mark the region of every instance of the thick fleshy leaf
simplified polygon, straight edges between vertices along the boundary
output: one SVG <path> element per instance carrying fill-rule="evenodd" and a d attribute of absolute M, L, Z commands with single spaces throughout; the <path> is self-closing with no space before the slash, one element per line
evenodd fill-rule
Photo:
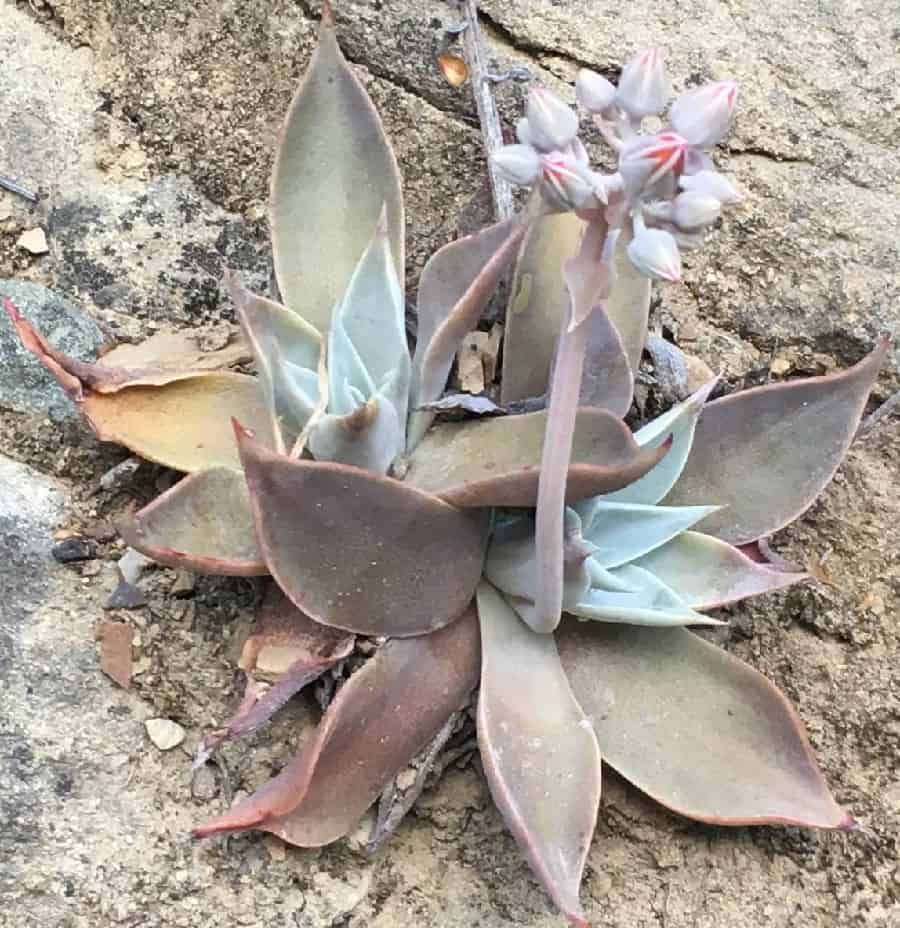
<path fill-rule="evenodd" d="M 615 270 L 614 283 L 605 307 L 606 313 L 621 339 L 632 372 L 638 369 L 646 340 L 651 294 L 651 280 L 639 272 L 627 254 L 627 249 L 634 235 L 630 220 L 626 220 L 616 242 L 614 266 Z"/>
<path fill-rule="evenodd" d="M 294 759 L 275 777 L 250 797 L 193 832 L 196 837 L 254 828 L 274 833 L 287 842 L 301 846 L 321 846 L 348 834 L 384 787 L 438 733 L 452 713 L 462 707 L 478 680 L 480 653 L 477 617 L 470 607 L 458 621 L 427 636 L 390 640 L 342 687 L 317 728 Z"/>
<path fill-rule="evenodd" d="M 240 471 L 224 467 L 217 467 L 190 474 L 141 510 L 122 519 L 118 528 L 126 544 L 160 563 L 200 573 L 243 576 L 263 575 L 269 573 L 259 552 L 250 506 L 246 480 Z"/>
<path fill-rule="evenodd" d="M 419 281 L 417 301 L 417 340 L 413 364 L 416 371 L 420 368 L 425 351 L 435 334 L 494 255 L 502 246 L 516 220 L 508 220 L 490 226 L 474 234 L 461 237 L 447 244 L 434 253 L 424 266 Z"/>
<path fill-rule="evenodd" d="M 256 295 L 243 288 L 234 276 L 229 274 L 226 278 L 245 336 L 253 351 L 263 393 L 272 418 L 277 450 L 283 453 L 292 448 L 315 410 L 319 398 L 318 369 L 323 342 L 318 331 L 298 315 L 272 301 Z"/>
<path fill-rule="evenodd" d="M 287 307 L 324 332 L 328 330 L 333 307 L 342 296 L 382 212 L 386 208 L 393 260 L 399 280 L 404 278 L 404 219 L 398 167 L 373 104 L 338 47 L 332 15 L 325 5 L 317 49 L 287 115 L 276 156 L 272 179 L 271 216 L 274 266 L 281 295 Z"/>
<path fill-rule="evenodd" d="M 543 411 L 523 415 L 437 425 L 424 439 L 411 457 L 406 482 L 459 506 L 488 506 L 531 507 L 535 505 L 547 412 Z M 566 494 L 568 500 L 578 500 L 597 493 L 596 487 L 605 487 L 604 492 L 627 485 L 647 472 L 668 451 L 665 443 L 658 448 L 639 449 L 626 426 L 616 417 L 605 411 L 586 408 L 579 410 Z"/>
<path fill-rule="evenodd" d="M 629 562 L 662 545 L 712 512 L 717 507 L 669 507 L 610 502 L 602 498 L 584 500 L 573 508 L 581 516 L 583 536 L 594 546 L 592 557 L 605 568 L 613 568 Z"/>
<path fill-rule="evenodd" d="M 232 341 L 216 351 L 206 352 L 200 347 L 198 334 L 190 331 L 157 333 L 139 344 L 121 344 L 104 354 L 96 363 L 80 361 L 57 351 L 22 315 L 9 298 L 3 298 L 3 305 L 23 345 L 34 354 L 58 381 L 73 402 L 79 402 L 87 392 L 114 393 L 124 388 L 138 386 L 159 386 L 204 372 L 223 370 L 250 358 L 249 351 L 238 341 Z"/>
<path fill-rule="evenodd" d="M 590 724 L 572 692 L 558 656 L 553 636 L 537 634 L 526 627 L 497 591 L 487 583 L 480 584 L 477 596 L 482 643 L 482 667 L 477 720 L 479 748 L 492 796 L 536 876 L 556 904 L 573 924 L 586 926 L 578 898 L 581 879 L 596 822 L 601 790 L 601 756 Z"/>
<path fill-rule="evenodd" d="M 230 423 L 231 417 L 239 418 L 255 430 L 262 442 L 272 444 L 271 423 L 257 378 L 230 372 L 210 372 L 157 386 L 128 387 L 113 394 L 87 393 L 78 406 L 100 440 L 119 443 L 147 459 L 180 471 L 191 472 L 217 467 L 240 468 L 239 460 Z"/>
<path fill-rule="evenodd" d="M 501 400 L 503 404 L 545 393 L 560 327 L 568 312 L 569 298 L 563 283 L 562 266 L 578 249 L 584 223 L 572 212 L 545 216 L 534 223 L 525 239 L 517 265 L 507 315 Z M 630 224 L 626 223 L 617 240 L 615 251 L 615 281 L 604 309 L 610 322 L 619 335 L 632 375 L 638 368 L 646 338 L 651 286 L 649 279 L 639 273 L 627 257 L 626 250 L 631 238 Z M 589 344 L 586 368 L 599 370 L 603 352 Z M 584 383 L 581 402 L 588 404 L 595 402 L 595 392 L 585 392 L 590 383 Z M 599 332 L 590 336 L 595 344 L 600 340 Z M 604 407 L 618 411 L 609 399 Z M 592 351 L 597 357 L 597 363 L 591 363 Z"/>
<path fill-rule="evenodd" d="M 410 362 L 405 329 L 405 311 L 402 288 L 392 258 L 386 217 L 383 213 L 377 224 L 374 235 L 354 271 L 333 321 L 332 332 L 339 331 L 341 337 L 331 340 L 328 360 L 331 397 L 339 396 L 345 389 L 340 373 L 346 365 L 340 355 L 348 350 L 353 356 L 350 364 L 363 366 L 363 382 L 357 382 L 359 374 L 347 378 L 367 399 L 389 381 L 395 384 L 391 398 L 401 422 L 405 423 L 410 379 Z M 358 403 L 348 407 L 329 409 L 336 414 L 347 415 Z"/>
<path fill-rule="evenodd" d="M 696 612 L 674 591 L 649 571 L 628 563 L 609 572 L 624 585 L 628 585 L 634 592 L 622 592 L 591 588 L 577 603 L 564 602 L 564 610 L 581 618 L 605 622 L 662 627 L 704 625 L 722 625 L 722 621 Z"/>
<path fill-rule="evenodd" d="M 471 598 L 481 572 L 485 538 L 483 513 L 466 513 L 403 483 L 343 465 L 285 458 L 271 453 L 236 426 L 261 552 L 274 578 L 295 604 L 318 622 L 359 633 L 400 637 L 424 634 L 449 623 L 462 613 Z"/>
<path fill-rule="evenodd" d="M 873 351 L 853 367 L 837 373 L 754 388 L 712 402 L 705 406 L 696 429 L 693 446 L 682 474 L 665 502 L 678 505 L 713 502 L 727 507 L 701 522 L 700 529 L 737 545 L 781 529 L 802 514 L 829 483 L 853 439 L 867 399 L 886 356 L 890 340 L 884 337 Z"/>
<path fill-rule="evenodd" d="M 414 368 L 413 400 L 416 406 L 435 400 L 443 393 L 454 360 L 464 337 L 476 327 L 482 314 L 518 249 L 527 228 L 520 219 L 514 218 L 489 229 L 474 238 L 472 251 L 478 250 L 479 256 L 484 259 L 482 266 L 476 269 L 471 255 L 461 262 L 466 272 L 476 272 L 451 307 L 445 309 L 439 303 L 453 292 L 449 287 L 440 288 L 436 279 L 425 283 L 433 292 L 431 296 L 438 305 L 426 311 L 426 328 L 419 333 Z M 418 410 L 413 415 L 409 430 L 408 449 L 414 448 L 424 434 L 434 417 L 432 413 Z M 485 254 L 487 247 L 493 244 L 501 231 L 504 236 L 492 252 Z"/>
<path fill-rule="evenodd" d="M 578 249 L 584 223 L 573 213 L 560 213 L 541 217 L 530 226 L 522 245 L 516 266 L 506 317 L 501 388 L 501 403 L 505 405 L 514 401 L 542 395 L 547 391 L 550 371 L 560 330 L 569 310 L 569 296 L 562 277 L 563 262 L 573 256 Z"/>
<path fill-rule="evenodd" d="M 379 393 L 347 415 L 338 416 L 329 414 L 319 417 L 310 427 L 307 445 L 311 454 L 318 460 L 346 464 L 379 474 L 386 474 L 403 447 L 404 425 L 392 403 Z"/>
<path fill-rule="evenodd" d="M 634 378 L 621 337 L 602 305 L 596 305 L 587 320 L 588 334 L 582 377 L 579 402 L 584 406 L 595 406 L 609 411 L 619 416 L 624 416 L 630 408 L 633 396 Z"/>
<path fill-rule="evenodd" d="M 648 795 L 680 814 L 706 822 L 732 825 L 774 823 L 845 829 L 854 828 L 855 822 L 833 799 L 817 765 L 799 717 L 779 690 L 754 669 L 685 629 L 649 629 L 565 620 L 556 634 L 561 660 L 575 695 L 593 723 L 604 761 Z"/>
<path fill-rule="evenodd" d="M 226 741 L 252 733 L 271 718 L 292 696 L 352 652 L 355 640 L 354 635 L 325 626 L 312 620 L 294 606 L 274 582 L 270 581 L 257 616 L 255 626 L 243 647 L 239 664 L 247 677 L 245 694 L 236 712 L 224 726 L 204 738 L 198 751 L 195 766 L 203 763 Z"/>
<path fill-rule="evenodd" d="M 634 566 L 645 568 L 672 589 L 694 609 L 710 609 L 806 580 L 809 575 L 803 572 L 781 570 L 756 562 L 732 545 L 704 533 L 688 531 L 634 561 Z"/>
<path fill-rule="evenodd" d="M 696 425 L 706 399 L 717 381 L 713 380 L 706 384 L 689 397 L 664 414 L 649 422 L 634 434 L 635 441 L 643 448 L 653 448 L 666 441 L 671 441 L 671 449 L 649 473 L 620 490 L 606 496 L 606 501 L 652 505 L 660 502 L 678 481 L 690 453 Z M 709 498 L 695 502 L 699 505 L 707 505 L 720 503 L 716 498 Z"/>

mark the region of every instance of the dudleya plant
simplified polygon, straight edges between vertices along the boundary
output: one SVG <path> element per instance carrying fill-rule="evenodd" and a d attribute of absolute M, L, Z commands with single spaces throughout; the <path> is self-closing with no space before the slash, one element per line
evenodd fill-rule
<path fill-rule="evenodd" d="M 377 651 L 341 687 L 295 758 L 262 789 L 194 831 L 197 836 L 260 828 L 299 846 L 320 846 L 348 834 L 397 773 L 431 743 L 477 688 L 477 739 L 492 796 L 540 882 L 572 924 L 586 925 L 577 895 L 601 799 L 601 759 L 663 805 L 689 817 L 718 824 L 788 823 L 831 830 L 856 827 L 827 788 L 799 719 L 783 695 L 759 673 L 687 628 L 720 623 L 708 610 L 802 580 L 807 575 L 770 559 L 758 542 L 802 514 L 824 488 L 845 454 L 886 351 L 886 340 L 849 371 L 746 390 L 709 402 L 713 382 L 632 434 L 624 422 L 647 329 L 651 278 L 678 279 L 680 253 L 735 195 L 704 152 L 728 127 L 736 94 L 730 82 L 699 88 L 678 99 L 670 111 L 674 131 L 640 136 L 641 119 L 664 109 L 669 86 L 658 52 L 642 52 L 625 67 L 618 89 L 589 71 L 578 76 L 577 92 L 619 157 L 614 175 L 594 172 L 578 139 L 576 113 L 546 91 L 532 91 L 517 145 L 497 155 L 510 177 L 539 191 L 522 215 L 446 245 L 429 260 L 418 283 L 418 343 L 410 358 L 404 329 L 403 208 L 397 167 L 376 112 L 339 49 L 327 4 L 318 49 L 288 114 L 273 173 L 271 213 L 274 263 L 282 303 L 253 295 L 232 276 L 229 285 L 258 376 L 228 370 L 243 354 L 238 346 L 203 355 L 183 336 L 116 349 L 92 365 L 59 354 L 5 301 L 22 340 L 57 377 L 99 435 L 188 475 L 121 526 L 128 543 L 161 563 L 217 574 L 270 575 L 274 579 L 241 659 L 248 676 L 266 669 L 276 682 L 263 695 L 253 686 L 235 718 L 205 741 L 204 754 L 267 719 L 292 694 L 352 651 L 355 635 L 377 636 Z M 514 261 L 501 386 L 503 404 L 549 393 L 549 407 L 537 412 L 438 424 L 425 406 L 443 394 L 456 351 Z"/>

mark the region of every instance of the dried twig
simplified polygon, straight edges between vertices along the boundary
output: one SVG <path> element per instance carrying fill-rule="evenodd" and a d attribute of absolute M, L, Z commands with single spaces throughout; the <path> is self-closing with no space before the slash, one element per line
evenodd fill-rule
<path fill-rule="evenodd" d="M 0 187 L 10 192 L 20 196 L 32 203 L 38 203 L 38 195 L 4 175 L 0 175 Z"/>
<path fill-rule="evenodd" d="M 503 144 L 503 140 L 499 117 L 490 82 L 487 78 L 488 72 L 485 49 L 479 24 L 476 0 L 462 0 L 463 15 L 469 27 L 464 30 L 465 54 L 471 78 L 488 164 L 488 172 L 496 217 L 500 221 L 510 218 L 514 213 L 512 188 L 499 173 L 493 163 L 492 156 Z"/>
<path fill-rule="evenodd" d="M 890 414 L 900 405 L 900 389 L 893 394 L 863 420 L 857 430 L 854 440 L 858 440 L 866 436 L 869 432 L 881 419 Z"/>

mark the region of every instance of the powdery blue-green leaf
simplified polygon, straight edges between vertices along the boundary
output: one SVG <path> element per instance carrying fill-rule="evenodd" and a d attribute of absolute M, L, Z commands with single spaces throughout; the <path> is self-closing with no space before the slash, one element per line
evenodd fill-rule
<path fill-rule="evenodd" d="M 722 621 L 697 613 L 676 593 L 652 573 L 635 565 L 627 564 L 610 571 L 615 577 L 635 592 L 620 592 L 592 587 L 578 602 L 564 602 L 564 611 L 581 618 L 616 623 L 665 627 L 695 625 L 721 625 Z"/>
<path fill-rule="evenodd" d="M 601 786 L 601 759 L 591 727 L 574 696 L 559 661 L 553 636 L 536 634 L 526 627 L 492 586 L 483 582 L 478 588 L 477 599 L 482 641 L 482 668 L 477 720 L 479 748 L 492 796 L 539 881 L 572 924 L 587 927 L 578 898 L 581 879 L 597 817 Z"/>
<path fill-rule="evenodd" d="M 850 369 L 826 375 L 749 389 L 715 401 L 704 407 L 684 470 L 666 501 L 671 504 L 718 503 L 728 507 L 704 520 L 700 529 L 737 545 L 773 533 L 801 515 L 830 481 L 852 441 L 869 394 L 887 354 L 889 341 L 885 336 L 871 353 Z"/>
<path fill-rule="evenodd" d="M 222 466 L 196 472 L 184 478 L 141 510 L 120 520 L 118 527 L 125 543 L 159 563 L 204 574 L 244 576 L 263 575 L 268 572 L 258 548 L 245 477 L 239 470 Z"/>
<path fill-rule="evenodd" d="M 599 496 L 576 504 L 573 509 L 581 516 L 583 536 L 593 545 L 592 557 L 605 568 L 614 568 L 631 561 L 658 547 L 692 526 L 717 508 L 708 506 L 670 507 L 611 502 Z"/>
<path fill-rule="evenodd" d="M 329 335 L 328 371 L 329 391 L 328 414 L 318 417 L 310 427 L 307 446 L 315 458 L 343 463 L 384 474 L 404 448 L 411 370 L 405 332 L 405 313 L 402 292 L 393 264 L 385 222 L 382 216 L 373 238 L 358 264 L 345 294 L 334 315 Z"/>
<path fill-rule="evenodd" d="M 390 379 L 393 383 L 391 397 L 400 420 L 405 422 L 410 380 L 410 361 L 405 329 L 405 309 L 402 289 L 391 254 L 391 245 L 386 224 L 386 216 L 381 216 L 373 237 L 354 272 L 335 316 L 334 325 L 340 322 L 345 336 L 352 346 L 367 375 L 367 388 L 370 394 L 382 388 Z M 329 366 L 338 360 L 330 350 Z M 333 410 L 342 414 L 351 410 Z"/>
<path fill-rule="evenodd" d="M 315 732 L 305 742 L 297 756 L 259 791 L 193 832 L 196 837 L 252 829 L 270 832 L 291 844 L 306 847 L 325 845 L 349 833 L 391 779 L 435 737 L 453 713 L 461 709 L 478 680 L 480 649 L 477 618 L 472 608 L 450 625 L 427 636 L 390 640 L 340 688 Z"/>
<path fill-rule="evenodd" d="M 253 352 L 262 390 L 272 418 L 277 450 L 284 452 L 292 448 L 315 410 L 319 399 L 318 367 L 322 348 L 322 340 L 318 331 L 301 317 L 275 302 L 256 295 L 243 288 L 235 276 L 228 274 L 226 278 L 244 335 Z"/>
<path fill-rule="evenodd" d="M 272 179 L 271 210 L 273 257 L 279 288 L 285 304 L 323 332 L 328 329 L 333 308 L 341 298 L 382 212 L 386 208 L 392 256 L 398 278 L 402 280 L 404 264 L 404 220 L 400 179 L 396 161 L 372 101 L 339 50 L 331 13 L 324 7 L 319 44 L 286 117 L 276 155 Z"/>
<path fill-rule="evenodd" d="M 704 533 L 688 531 L 636 560 L 633 565 L 649 570 L 695 609 L 710 609 L 787 586 L 809 578 L 803 571 L 784 571 L 754 561 L 732 545 Z"/>
<path fill-rule="evenodd" d="M 671 438 L 672 443 L 669 452 L 649 473 L 620 490 L 606 495 L 606 500 L 611 502 L 647 504 L 652 505 L 660 502 L 678 481 L 690 453 L 697 423 L 707 397 L 715 385 L 715 380 L 703 386 L 688 398 L 644 426 L 635 433 L 634 438 L 642 448 L 654 448 Z M 703 500 L 696 500 L 699 505 L 720 504 L 721 500 L 711 496 Z"/>
<path fill-rule="evenodd" d="M 495 528 L 485 561 L 484 574 L 486 579 L 509 599 L 524 620 L 530 624 L 536 591 L 537 556 L 534 520 L 532 516 L 524 516 L 514 522 Z M 586 566 L 591 548 L 585 544 L 580 532 L 580 519 L 570 508 L 567 512 L 566 530 L 560 541 L 563 549 L 564 572 L 563 577 L 564 602 L 576 602 L 585 596 L 591 585 L 591 576 Z"/>
<path fill-rule="evenodd" d="M 247 480 L 260 551 L 273 577 L 296 606 L 318 622 L 358 633 L 402 637 L 428 633 L 455 620 L 469 604 L 481 573 L 485 538 L 483 512 L 464 512 L 405 484 L 352 467 L 332 463 L 292 459 L 270 453 L 236 425 L 239 449 Z"/>
<path fill-rule="evenodd" d="M 574 693 L 592 721 L 604 760 L 634 785 L 675 812 L 708 823 L 734 825 L 774 823 L 836 829 L 853 829 L 856 822 L 835 802 L 818 767 L 800 718 L 777 688 L 754 669 L 685 629 L 649 629 L 565 620 L 556 634 L 560 657 Z"/>
<path fill-rule="evenodd" d="M 318 460 L 346 464 L 378 474 L 386 474 L 403 447 L 405 429 L 395 407 L 386 397 L 384 392 L 380 392 L 348 414 L 339 416 L 330 414 L 319 416 L 311 426 L 308 435 L 307 446 L 311 454 Z"/>

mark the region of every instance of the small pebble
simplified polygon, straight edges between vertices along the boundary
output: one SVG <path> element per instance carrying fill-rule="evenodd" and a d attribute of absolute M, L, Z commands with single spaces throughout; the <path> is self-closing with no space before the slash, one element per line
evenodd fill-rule
<path fill-rule="evenodd" d="M 171 595 L 178 597 L 183 597 L 190 596 L 194 591 L 196 580 L 196 576 L 191 572 L 181 569 L 176 571 L 176 576 L 171 589 Z"/>
<path fill-rule="evenodd" d="M 48 253 L 49 249 L 45 232 L 42 228 L 38 227 L 27 231 L 21 234 L 17 242 L 18 247 L 23 249 L 34 255 L 42 255 Z"/>
<path fill-rule="evenodd" d="M 91 560 L 97 557 L 97 545 L 92 541 L 79 536 L 71 536 L 54 545 L 52 549 L 52 555 L 57 562 L 64 563 Z"/>
<path fill-rule="evenodd" d="M 185 738 L 185 730 L 177 723 L 169 719 L 161 718 L 145 720 L 145 728 L 150 739 L 157 748 L 162 751 L 167 751 L 178 746 Z"/>
<path fill-rule="evenodd" d="M 193 798 L 200 801 L 210 801 L 218 795 L 219 791 L 219 786 L 214 766 L 208 764 L 204 764 L 193 771 L 191 786 L 191 793 Z"/>

